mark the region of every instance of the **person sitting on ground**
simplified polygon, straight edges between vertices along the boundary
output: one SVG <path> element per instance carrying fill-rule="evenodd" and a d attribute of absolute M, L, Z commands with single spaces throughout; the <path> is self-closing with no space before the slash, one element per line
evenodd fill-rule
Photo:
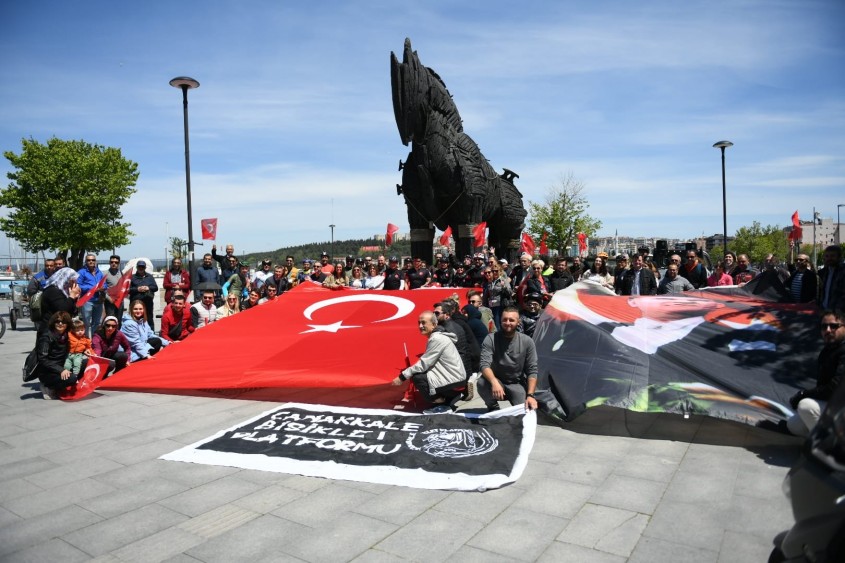
<path fill-rule="evenodd" d="M 665 277 L 659 282 L 657 290 L 657 294 L 677 294 L 696 289 L 691 283 L 679 274 L 679 265 L 673 262 L 667 268 Z"/>
<path fill-rule="evenodd" d="M 519 332 L 523 333 L 533 338 L 533 336 L 536 324 L 539 319 L 542 308 L 543 297 L 535 293 L 529 293 L 524 296 L 522 310 L 520 314 Z"/>
<path fill-rule="evenodd" d="M 464 385 L 467 377 L 464 366 L 455 344 L 457 338 L 455 334 L 444 330 L 438 326 L 438 320 L 432 311 L 425 311 L 420 315 L 418 323 L 419 330 L 427 339 L 426 349 L 417 362 L 404 370 L 391 383 L 398 386 L 408 379 L 411 379 L 423 398 L 433 404 L 442 404 L 447 401 L 451 391 Z"/>
<path fill-rule="evenodd" d="M 715 265 L 713 274 L 708 277 L 707 284 L 708 287 L 726 286 L 733 285 L 733 278 L 726 272 L 726 266 L 724 261 L 718 261 Z"/>
<path fill-rule="evenodd" d="M 34 371 L 40 382 L 40 390 L 44 399 L 48 400 L 57 398 L 60 391 L 77 383 L 77 378 L 65 366 L 69 348 L 67 332 L 71 322 L 71 316 L 65 311 L 54 312 L 46 323 L 42 323 L 43 331 L 38 335 L 36 344 L 37 366 Z"/>
<path fill-rule="evenodd" d="M 274 301 L 277 299 L 277 293 L 276 286 L 272 284 L 265 284 L 264 297 L 261 298 L 258 303 L 259 305 Z"/>
<path fill-rule="evenodd" d="M 195 329 L 199 329 L 207 326 L 217 320 L 217 309 L 215 305 L 215 299 L 214 292 L 209 290 L 204 290 L 200 301 L 191 306 L 190 311 L 192 319 L 192 323 Z M 239 295 L 239 291 L 235 290 L 234 294 Z"/>
<path fill-rule="evenodd" d="M 183 294 L 176 294 L 172 296 L 172 302 L 166 306 L 162 314 L 160 335 L 162 339 L 172 342 L 183 340 L 189 336 L 194 330 L 190 309 L 186 307 L 186 300 Z"/>
<path fill-rule="evenodd" d="M 524 403 L 526 410 L 537 409 L 537 402 L 534 396 L 537 382 L 538 364 L 536 348 L 532 338 L 517 331 L 519 323 L 519 311 L 514 307 L 506 307 L 502 314 L 502 328 L 494 334 L 488 335 L 483 343 L 481 357 L 481 376 L 475 384 L 478 392 L 490 411 L 499 409 L 498 402 L 506 399 L 515 405 Z"/>
<path fill-rule="evenodd" d="M 247 299 L 242 300 L 240 304 L 240 310 L 243 311 L 250 309 L 257 306 L 262 297 L 260 293 L 257 289 L 253 288 L 249 292 Z"/>
<path fill-rule="evenodd" d="M 823 347 L 818 357 L 817 368 L 817 382 L 814 388 L 801 390 L 790 398 L 790 404 L 796 413 L 785 422 L 789 433 L 799 436 L 808 436 L 817 423 L 827 403 L 835 391 L 845 379 L 845 313 L 841 310 L 828 310 L 823 313 L 820 324 Z"/>
<path fill-rule="evenodd" d="M 224 305 L 217 307 L 216 316 L 216 320 L 229 317 L 240 312 L 240 298 L 235 294 L 230 293 L 226 298 Z M 254 291 L 256 294 L 256 305 L 259 300 L 257 296 L 257 290 L 252 290 L 250 296 Z"/>
<path fill-rule="evenodd" d="M 146 310 L 144 304 L 141 300 L 135 300 L 130 303 L 129 311 L 124 316 L 120 329 L 128 340 L 131 352 L 130 361 L 134 362 L 151 358 L 163 348 L 170 344 L 168 340 L 163 340 L 153 332 L 148 323 Z"/>
<path fill-rule="evenodd" d="M 344 270 L 344 264 L 338 261 L 334 266 L 332 272 L 326 277 L 322 283 L 323 286 L 330 289 L 337 290 L 348 286 L 348 284 Z"/>
<path fill-rule="evenodd" d="M 124 334 L 118 330 L 118 319 L 114 316 L 107 316 L 104 320 L 102 324 L 94 334 L 92 341 L 92 347 L 96 355 L 108 359 L 112 361 L 115 373 L 126 367 L 129 363 L 129 352 L 131 349 L 130 343 Z"/>
<path fill-rule="evenodd" d="M 87 357 L 95 353 L 92 347 L 92 340 L 86 336 L 85 324 L 82 319 L 76 318 L 72 320 L 70 331 L 68 331 L 68 354 L 64 365 L 65 369 L 71 371 L 72 375 L 78 379 L 83 367 L 87 361 Z"/>

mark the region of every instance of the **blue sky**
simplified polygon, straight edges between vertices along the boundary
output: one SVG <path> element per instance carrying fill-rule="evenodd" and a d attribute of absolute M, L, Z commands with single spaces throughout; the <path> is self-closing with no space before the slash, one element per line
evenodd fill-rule
<path fill-rule="evenodd" d="M 360 2 L 221 1 L 45 2 L 2 2 L 0 17 L 6 24 L 0 39 L 0 149 L 19 152 L 22 137 L 45 141 L 52 136 L 118 147 L 140 166 L 138 190 L 123 211 L 137 236 L 120 254 L 163 257 L 167 233 L 187 238 L 181 93 L 167 84 L 171 78 L 187 74 L 202 83 L 189 97 L 194 234 L 199 241 L 201 217 L 219 217 L 219 244 L 233 242 L 240 253 L 328 239 L 334 222 L 336 240 L 382 234 L 388 221 L 408 231 L 406 209 L 394 186 L 402 180 L 396 164 L 407 155 L 393 120 L 388 54 L 400 51 L 409 36 L 423 63 L 435 69 L 445 81 L 464 119 L 464 127 L 496 169 L 513 169 L 526 201 L 542 202 L 551 186 L 569 172 L 585 184 L 591 214 L 604 222 L 600 234 L 684 238 L 722 232 L 721 163 L 714 142 L 727 138 L 736 144 L 727 150 L 728 232 L 755 221 L 785 226 L 796 209 L 809 220 L 814 206 L 827 218 L 845 201 L 845 8 L 842 1 L 612 1 Z M 2 158 L 0 170 L 5 178 L 10 163 Z M 7 254 L 6 239 L 0 235 L 0 254 Z"/>

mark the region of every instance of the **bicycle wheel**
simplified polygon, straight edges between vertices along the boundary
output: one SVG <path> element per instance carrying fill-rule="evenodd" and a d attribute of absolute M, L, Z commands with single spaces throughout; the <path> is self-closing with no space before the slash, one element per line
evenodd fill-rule
<path fill-rule="evenodd" d="M 6 329 L 6 325 L 5 321 L 1 315 L 0 317 L 0 337 L 1 339 L 4 334 Z"/>

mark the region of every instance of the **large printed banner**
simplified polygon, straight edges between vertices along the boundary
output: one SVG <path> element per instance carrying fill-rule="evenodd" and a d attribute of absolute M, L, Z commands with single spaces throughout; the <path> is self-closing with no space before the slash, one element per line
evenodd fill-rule
<path fill-rule="evenodd" d="M 721 288 L 658 296 L 617 296 L 594 283 L 582 282 L 556 293 L 537 324 L 534 337 L 537 344 L 541 384 L 545 380 L 571 420 L 589 406 L 610 405 L 636 411 L 701 414 L 753 424 L 761 420 L 781 420 L 791 415 L 788 398 L 815 377 L 816 360 L 820 347 L 818 308 L 812 305 L 779 303 L 753 292 L 760 287 Z"/>
<path fill-rule="evenodd" d="M 454 414 L 418 415 L 388 411 L 287 403 L 196 443 L 161 457 L 166 460 L 197 463 L 429 489 L 466 490 L 483 490 L 497 488 L 516 481 L 523 472 L 535 438 L 536 415 L 534 411 L 526 413 L 522 405 L 475 417 Z"/>

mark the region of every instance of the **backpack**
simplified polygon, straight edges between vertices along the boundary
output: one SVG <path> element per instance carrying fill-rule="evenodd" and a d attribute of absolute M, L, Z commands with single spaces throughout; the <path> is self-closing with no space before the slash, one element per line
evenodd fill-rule
<path fill-rule="evenodd" d="M 37 377 L 36 373 L 38 365 L 37 350 L 37 346 L 26 357 L 23 367 L 23 381 L 26 382 L 36 379 Z"/>
<path fill-rule="evenodd" d="M 43 291 L 39 291 L 31 296 L 29 300 L 30 314 L 30 320 L 34 322 L 39 322 L 42 318 L 42 312 L 41 308 Z"/>

